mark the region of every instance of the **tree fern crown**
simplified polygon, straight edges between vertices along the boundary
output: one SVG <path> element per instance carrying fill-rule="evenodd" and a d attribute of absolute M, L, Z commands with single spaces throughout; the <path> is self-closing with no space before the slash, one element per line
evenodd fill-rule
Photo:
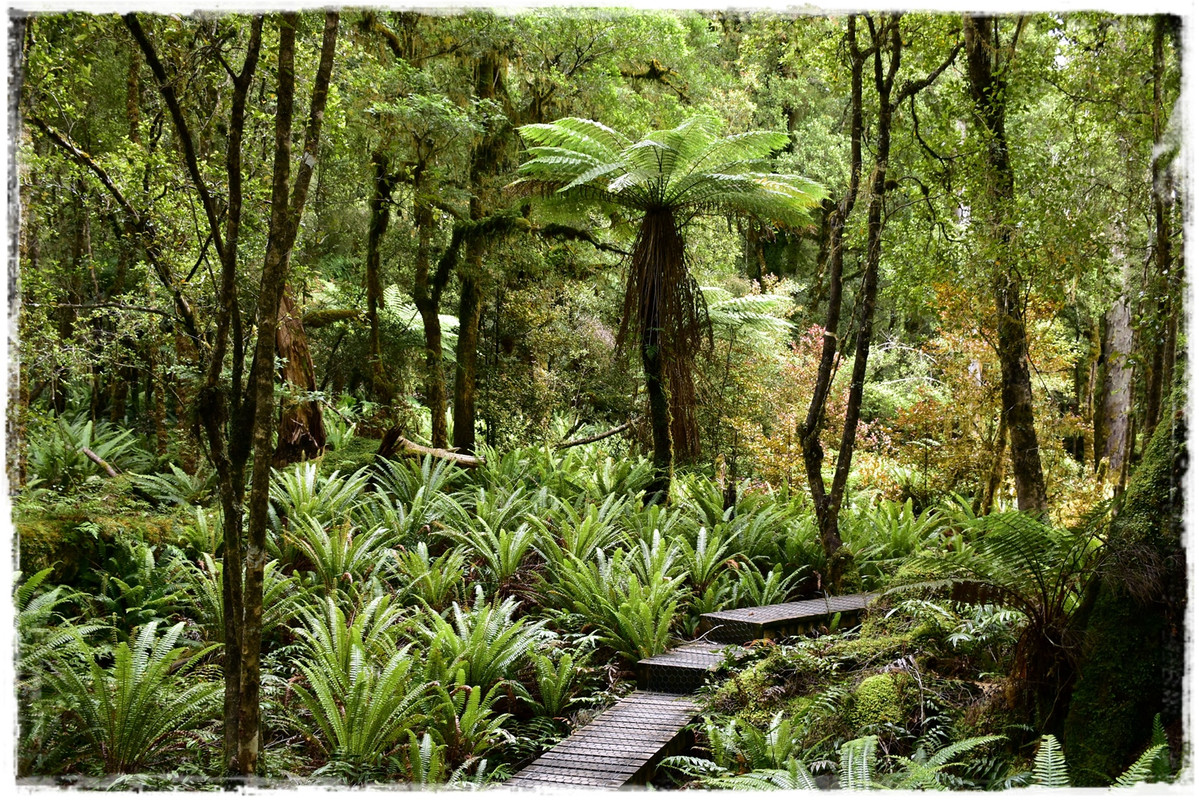
<path fill-rule="evenodd" d="M 527 125 L 518 129 L 528 147 L 528 158 L 521 166 L 519 183 L 531 183 L 560 197 L 609 204 L 638 212 L 665 210 L 681 222 L 704 213 L 745 213 L 781 226 L 796 227 L 808 222 L 808 211 L 826 195 L 824 189 L 806 178 L 768 171 L 767 157 L 788 145 L 788 135 L 780 132 L 753 131 L 722 137 L 715 133 L 717 121 L 703 116 L 688 119 L 673 129 L 652 131 L 636 142 L 599 122 L 577 118 L 563 118 L 552 123 Z"/>

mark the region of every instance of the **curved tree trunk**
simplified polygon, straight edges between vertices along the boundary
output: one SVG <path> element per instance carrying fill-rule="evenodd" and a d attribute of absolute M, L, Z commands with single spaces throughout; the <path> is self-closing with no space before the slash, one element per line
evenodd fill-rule
<path fill-rule="evenodd" d="M 840 509 L 830 509 L 830 500 L 823 478 L 824 451 L 820 441 L 820 430 L 824 425 L 826 406 L 838 350 L 838 336 L 842 306 L 844 237 L 846 223 L 856 203 L 861 176 L 863 127 L 862 74 L 866 56 L 858 47 L 856 35 L 857 16 L 849 15 L 846 36 L 851 56 L 850 174 L 848 187 L 840 202 L 825 216 L 822 228 L 827 230 L 828 240 L 823 252 L 828 274 L 827 298 L 828 302 L 820 362 L 807 415 L 798 432 L 801 443 L 806 473 L 813 500 L 824 553 L 830 558 L 843 547 L 835 519 Z"/>

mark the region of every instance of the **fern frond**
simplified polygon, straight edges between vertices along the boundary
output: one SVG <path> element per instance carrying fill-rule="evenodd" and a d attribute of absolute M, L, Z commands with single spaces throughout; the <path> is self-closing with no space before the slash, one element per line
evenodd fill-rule
<path fill-rule="evenodd" d="M 1061 788 L 1070 786 L 1066 762 L 1058 740 L 1051 734 L 1042 735 L 1040 746 L 1035 757 L 1033 774 L 1035 783 L 1041 786 L 1052 788 Z"/>

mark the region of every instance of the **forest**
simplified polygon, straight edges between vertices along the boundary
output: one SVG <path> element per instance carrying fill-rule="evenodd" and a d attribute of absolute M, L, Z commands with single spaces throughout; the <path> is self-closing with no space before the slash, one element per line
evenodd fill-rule
<path fill-rule="evenodd" d="M 560 9 L 449 12 L 346 9 L 255 14 L 14 14 L 10 22 L 13 252 L 6 449 L 15 555 L 15 775 L 21 785 L 139 790 L 327 786 L 650 786 L 660 789 L 994 789 L 1119 786 L 1194 780 L 1185 683 L 1187 572 L 1182 523 L 1187 434 L 1181 18 L 1165 14 L 777 13 Z M 686 711 L 671 728 L 647 711 L 620 739 L 599 739 L 629 707 L 665 714 L 667 700 Z M 720 621 L 787 612 L 789 622 L 741 628 Z M 661 730 L 667 732 L 621 775 L 614 764 Z"/>

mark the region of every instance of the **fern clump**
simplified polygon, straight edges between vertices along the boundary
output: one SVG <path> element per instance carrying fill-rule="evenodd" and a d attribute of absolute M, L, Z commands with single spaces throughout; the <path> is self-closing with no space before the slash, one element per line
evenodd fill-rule
<path fill-rule="evenodd" d="M 186 624 L 181 621 L 159 635 L 159 620 L 153 620 L 111 650 L 111 658 L 106 657 L 107 647 L 90 646 L 78 630 L 71 643 L 52 654 L 41 677 L 51 693 L 43 702 L 63 710 L 64 729 L 56 739 L 60 745 L 75 742 L 78 750 L 74 757 L 80 757 L 100 766 L 105 774 L 143 771 L 166 762 L 170 753 L 180 748 L 190 737 L 189 730 L 214 713 L 219 703 L 220 685 L 207 677 L 197 666 L 214 646 L 197 650 L 179 644 Z"/>

